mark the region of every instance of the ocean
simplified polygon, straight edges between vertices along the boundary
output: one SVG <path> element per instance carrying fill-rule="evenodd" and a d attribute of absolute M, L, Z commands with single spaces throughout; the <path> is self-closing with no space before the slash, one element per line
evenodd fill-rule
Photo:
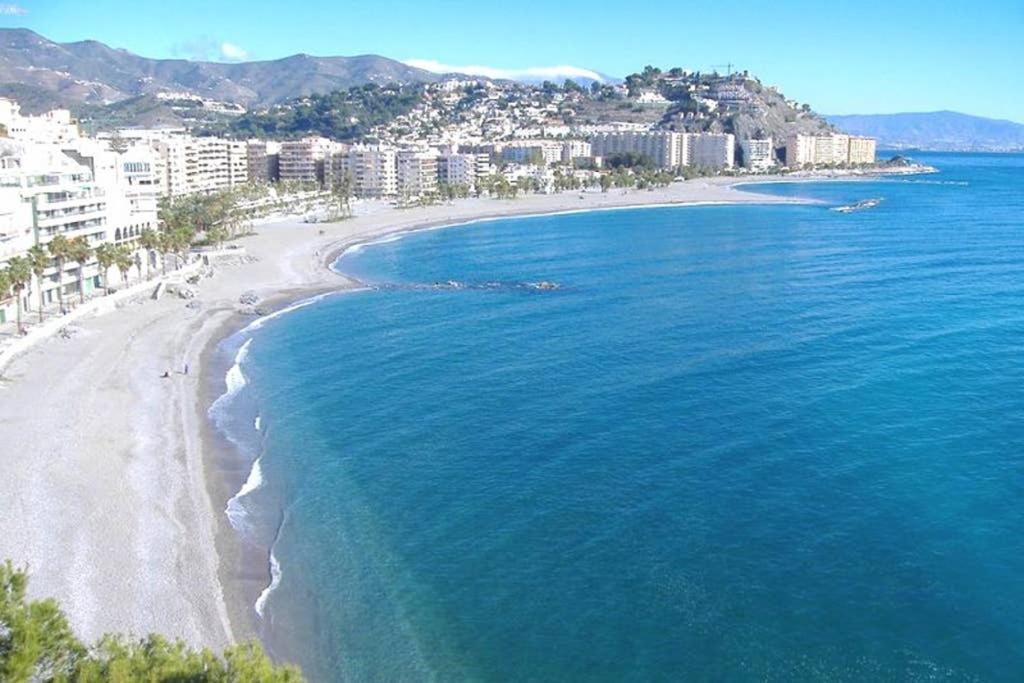
<path fill-rule="evenodd" d="M 257 602 L 261 635 L 275 656 L 299 663 L 312 680 L 639 681 L 718 680 L 1020 680 L 1024 670 L 1024 155 L 922 155 L 940 174 L 872 181 L 760 185 L 760 191 L 820 199 L 823 205 L 648 208 L 490 221 L 420 233 L 348 252 L 336 266 L 368 284 L 364 291 L 327 296 L 227 339 L 221 353 L 239 360 L 212 415 L 252 474 L 227 511 L 242 537 L 268 550 L 267 587 Z M 828 208 L 881 197 L 878 207 L 843 215 Z"/>

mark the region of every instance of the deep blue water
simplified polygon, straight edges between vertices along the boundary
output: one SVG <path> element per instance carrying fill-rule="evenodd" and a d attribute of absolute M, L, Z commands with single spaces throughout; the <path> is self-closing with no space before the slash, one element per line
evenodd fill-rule
<path fill-rule="evenodd" d="M 886 198 L 876 209 L 843 216 L 822 206 L 709 207 L 629 210 L 497 221 L 410 236 L 350 253 L 339 267 L 382 288 L 328 298 L 255 329 L 242 369 L 249 382 L 225 424 L 251 449 L 258 434 L 262 485 L 240 500 L 248 515 L 244 533 L 272 545 L 282 578 L 264 604 L 263 634 L 276 654 L 300 662 L 314 680 L 1021 680 L 1024 668 L 1024 156 L 920 155 L 943 172 L 914 180 L 764 186 L 764 191 L 814 197 L 835 205 L 870 197 Z M 557 291 L 534 291 L 519 284 L 557 281 Z M 448 280 L 467 285 L 457 289 L 420 287 Z"/>

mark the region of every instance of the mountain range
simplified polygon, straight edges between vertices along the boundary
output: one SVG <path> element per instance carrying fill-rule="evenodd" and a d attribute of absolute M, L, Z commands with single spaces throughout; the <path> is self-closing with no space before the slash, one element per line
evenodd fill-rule
<path fill-rule="evenodd" d="M 916 149 L 926 151 L 986 151 L 995 152 L 1024 151 L 1024 125 L 1010 121 L 986 118 L 949 111 L 866 115 L 826 116 L 827 120 L 838 128 L 852 134 L 876 137 L 880 148 L 893 149 Z"/>
<path fill-rule="evenodd" d="M 302 54 L 271 61 L 229 63 L 147 58 L 91 40 L 58 44 L 28 29 L 0 29 L 0 93 L 17 97 L 28 111 L 75 104 L 105 105 L 140 96 L 162 93 L 185 93 L 209 99 L 249 106 L 263 106 L 314 93 L 324 93 L 366 83 L 415 82 L 432 82 L 442 79 L 445 75 L 410 66 L 398 61 L 375 55 L 344 57 L 318 57 Z"/>

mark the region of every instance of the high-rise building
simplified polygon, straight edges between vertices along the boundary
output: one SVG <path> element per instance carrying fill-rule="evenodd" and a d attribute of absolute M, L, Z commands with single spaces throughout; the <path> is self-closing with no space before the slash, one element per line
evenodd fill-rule
<path fill-rule="evenodd" d="M 307 183 L 318 183 L 323 184 L 325 180 L 325 159 L 334 151 L 332 143 L 324 137 L 308 137 L 300 140 L 288 141 L 281 143 L 279 158 L 279 180 L 284 181 L 295 181 Z"/>
<path fill-rule="evenodd" d="M 732 134 L 716 133 L 694 133 L 686 134 L 687 148 L 686 165 L 701 168 L 718 170 L 733 167 L 735 156 L 735 139 Z"/>
<path fill-rule="evenodd" d="M 876 140 L 872 138 L 856 136 L 850 136 L 849 141 L 849 164 L 874 164 L 876 159 Z"/>
<path fill-rule="evenodd" d="M 740 145 L 743 156 L 743 165 L 748 169 L 755 171 L 763 171 L 768 169 L 775 165 L 773 142 L 771 138 L 765 139 L 747 139 L 741 140 Z"/>
<path fill-rule="evenodd" d="M 674 169 L 684 165 L 686 154 L 686 139 L 682 134 L 668 131 L 655 131 L 641 132 L 628 131 L 596 134 L 591 141 L 593 155 L 605 158 L 628 154 L 646 157 L 654 165 L 661 168 Z"/>
<path fill-rule="evenodd" d="M 433 150 L 402 150 L 397 153 L 396 162 L 397 187 L 399 195 L 403 197 L 421 197 L 436 193 L 438 176 L 438 153 Z"/>

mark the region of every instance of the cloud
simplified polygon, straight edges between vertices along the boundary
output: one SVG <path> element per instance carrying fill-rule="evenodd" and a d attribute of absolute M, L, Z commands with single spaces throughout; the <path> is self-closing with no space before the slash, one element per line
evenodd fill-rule
<path fill-rule="evenodd" d="M 0 15 L 5 16 L 23 16 L 28 14 L 28 10 L 20 5 L 14 4 L 0 4 Z"/>
<path fill-rule="evenodd" d="M 595 71 L 569 65 L 529 67 L 520 69 L 506 69 L 477 65 L 457 65 L 445 64 L 434 60 L 414 59 L 403 60 L 407 65 L 437 73 L 457 73 L 481 76 L 493 79 L 502 79 L 524 81 L 555 80 L 563 80 L 567 78 L 604 82 L 609 81 L 607 77 Z"/>
<path fill-rule="evenodd" d="M 245 60 L 249 55 L 245 49 L 233 43 L 219 40 L 206 36 L 201 36 L 194 39 L 175 44 L 170 48 L 173 55 L 194 61 L 224 61 L 235 62 Z"/>
<path fill-rule="evenodd" d="M 223 59 L 230 61 L 242 61 L 248 57 L 248 53 L 244 48 L 229 42 L 223 42 L 220 46 L 220 54 Z"/>

